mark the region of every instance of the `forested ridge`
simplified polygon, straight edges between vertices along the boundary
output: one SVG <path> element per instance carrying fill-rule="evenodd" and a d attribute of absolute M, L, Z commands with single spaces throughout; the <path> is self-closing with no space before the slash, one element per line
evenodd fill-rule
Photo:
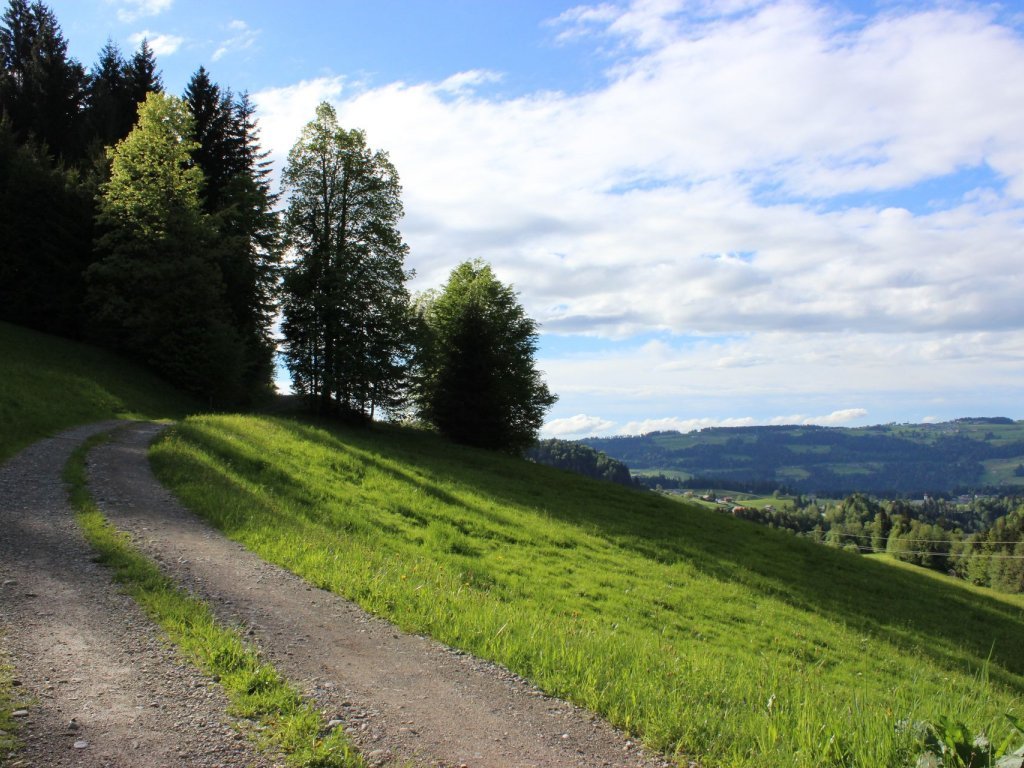
<path fill-rule="evenodd" d="M 969 418 L 938 424 L 892 425 L 858 428 L 807 426 L 775 426 L 703 429 L 692 433 L 658 432 L 643 435 L 583 439 L 583 443 L 626 463 L 634 471 L 649 475 L 665 474 L 665 479 L 691 487 L 777 488 L 834 497 L 859 491 L 887 496 L 913 496 L 956 493 L 1019 485 L 1022 480 L 1015 472 L 1024 460 L 1024 423 L 1000 418 Z"/>

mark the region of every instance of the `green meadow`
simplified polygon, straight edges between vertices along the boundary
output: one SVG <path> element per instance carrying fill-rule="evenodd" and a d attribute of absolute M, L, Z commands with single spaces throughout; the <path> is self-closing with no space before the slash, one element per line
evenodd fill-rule
<path fill-rule="evenodd" d="M 512 458 L 453 446 L 427 433 L 400 429 L 347 430 L 267 417 L 201 416 L 184 420 L 152 448 L 151 459 L 158 474 L 186 503 L 236 540 L 320 587 L 338 592 L 404 627 L 499 662 L 538 683 L 547 691 L 583 704 L 681 761 L 698 758 L 703 766 L 896 766 L 915 764 L 926 723 L 949 718 L 998 743 L 1013 733 L 1006 717 L 1024 714 L 1024 609 L 1020 601 L 827 548 L 689 504 L 588 480 Z"/>
<path fill-rule="evenodd" d="M 148 371 L 100 349 L 0 322 L 0 360 L 3 366 L 3 379 L 0 383 L 0 462 L 36 440 L 66 428 L 90 422 L 115 418 L 179 418 L 197 409 L 196 403 L 169 386 Z"/>

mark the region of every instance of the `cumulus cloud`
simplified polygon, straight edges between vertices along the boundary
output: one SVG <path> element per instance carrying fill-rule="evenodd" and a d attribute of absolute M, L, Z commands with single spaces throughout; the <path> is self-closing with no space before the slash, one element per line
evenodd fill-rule
<path fill-rule="evenodd" d="M 713 427 L 744 427 L 760 425 L 806 425 L 837 426 L 857 421 L 862 423 L 868 412 L 864 409 L 856 408 L 835 411 L 825 416 L 807 417 L 801 415 L 779 416 L 759 419 L 751 416 L 720 418 L 705 417 L 701 418 L 683 418 L 671 417 L 641 420 L 629 422 L 620 430 L 620 434 L 639 435 L 657 431 L 676 431 L 685 433 Z"/>
<path fill-rule="evenodd" d="M 437 91 L 458 94 L 465 94 L 482 85 L 501 81 L 502 77 L 501 73 L 488 70 L 476 69 L 457 73 L 443 80 L 437 87 Z"/>
<path fill-rule="evenodd" d="M 246 22 L 241 20 L 233 20 L 227 26 L 232 36 L 222 42 L 212 55 L 212 61 L 218 61 L 226 55 L 251 48 L 255 43 L 261 31 L 250 28 Z"/>
<path fill-rule="evenodd" d="M 978 9 L 889 13 L 853 28 L 828 7 L 790 2 L 741 4 L 733 15 L 709 19 L 678 17 L 658 39 L 644 32 L 642 51 L 617 58 L 605 86 L 582 94 L 536 93 L 507 99 L 479 94 L 474 88 L 494 74 L 463 71 L 437 83 L 393 83 L 374 88 L 327 91 L 345 124 L 364 127 L 372 145 L 388 149 L 402 176 L 412 257 L 420 274 L 434 279 L 458 259 L 483 255 L 520 288 L 527 305 L 549 331 L 625 336 L 655 328 L 677 332 L 807 328 L 876 331 L 1018 327 L 1024 318 L 1019 263 L 1024 213 L 1014 190 L 1024 183 L 1024 155 L 1017 157 L 1018 126 L 1024 122 L 1024 41 Z M 966 168 L 989 168 L 991 187 L 958 190 L 949 206 L 905 206 L 917 184 L 957 174 Z M 577 16 L 619 31 L 630 13 L 657 16 L 659 4 L 635 3 L 616 17 L 613 5 L 576 9 Z M 891 194 L 902 204 L 880 205 L 855 196 Z M 297 95 L 310 92 L 308 81 L 295 87 Z"/>
<path fill-rule="evenodd" d="M 544 331 L 625 340 L 640 334 L 666 334 L 666 347 L 544 359 L 542 366 L 567 411 L 555 420 L 590 411 L 635 426 L 644 421 L 568 398 L 614 395 L 620 403 L 665 397 L 660 413 L 679 413 L 668 397 L 699 405 L 682 413 L 751 413 L 707 405 L 755 392 L 779 405 L 775 413 L 843 413 L 851 402 L 876 414 L 886 395 L 968 390 L 983 377 L 985 386 L 1006 387 L 1024 372 L 1024 268 L 1024 162 L 1019 128 L 1024 122 L 1024 35 L 979 5 L 893 6 L 874 16 L 851 16 L 830 4 L 799 0 L 640 0 L 578 6 L 551 22 L 564 45 L 592 45 L 607 64 L 605 82 L 582 93 L 542 92 L 500 97 L 481 87 L 495 75 L 474 70 L 427 82 L 356 87 L 336 77 L 256 94 L 264 140 L 279 164 L 321 98 L 333 101 L 344 125 L 365 128 L 371 145 L 388 150 L 402 178 L 411 266 L 419 273 L 415 288 L 436 286 L 461 259 L 483 256 L 520 291 L 522 302 Z M 825 391 L 835 393 L 834 400 L 799 401 Z"/>
<path fill-rule="evenodd" d="M 116 14 L 119 20 L 126 23 L 131 23 L 140 18 L 159 15 L 170 9 L 174 0 L 113 0 L 118 7 Z"/>
<path fill-rule="evenodd" d="M 164 55 L 170 55 L 176 52 L 184 42 L 184 38 L 176 35 L 155 33 L 149 30 L 144 30 L 130 36 L 129 40 L 135 45 L 139 45 L 145 39 L 154 53 L 159 56 Z"/>
<path fill-rule="evenodd" d="M 570 417 L 556 419 L 545 424 L 542 433 L 548 436 L 562 438 L 572 436 L 592 436 L 609 431 L 615 426 L 614 422 L 603 419 L 599 417 L 581 414 Z"/>
<path fill-rule="evenodd" d="M 835 411 L 825 416 L 817 417 L 812 417 L 804 420 L 803 424 L 814 424 L 826 426 L 837 426 L 857 421 L 863 421 L 868 414 L 868 410 L 861 408 L 849 408 Z"/>
<path fill-rule="evenodd" d="M 684 433 L 711 427 L 735 427 L 754 426 L 755 420 L 751 417 L 727 418 L 722 419 L 710 418 L 688 418 L 664 417 L 666 418 L 647 419 L 628 422 L 622 429 L 622 434 L 633 435 L 640 435 L 658 431 L 676 431 Z"/>
<path fill-rule="evenodd" d="M 940 405 L 946 415 L 958 402 L 963 413 L 985 407 L 989 412 L 1015 415 L 1019 408 L 1019 383 L 1024 377 L 1024 331 L 953 334 L 827 333 L 804 334 L 786 331 L 724 336 L 697 336 L 635 346 L 625 341 L 595 352 L 543 355 L 539 361 L 553 390 L 562 398 L 552 417 L 561 416 L 557 408 L 584 406 L 624 425 L 616 431 L 631 433 L 681 427 L 640 423 L 660 414 L 720 414 L 756 418 L 758 423 L 810 423 L 828 425 L 863 423 L 868 413 L 880 421 L 911 421 L 934 413 Z M 700 426 L 721 425 L 722 420 L 694 420 L 690 415 L 676 418 Z M 749 365 L 733 366 L 735 360 L 747 360 Z M 937 346 L 946 352 L 939 357 L 933 353 Z"/>

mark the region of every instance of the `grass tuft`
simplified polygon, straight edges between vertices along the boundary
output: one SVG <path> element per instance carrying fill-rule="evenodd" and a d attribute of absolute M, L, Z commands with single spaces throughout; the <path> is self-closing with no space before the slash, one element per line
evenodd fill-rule
<path fill-rule="evenodd" d="M 231 715 L 256 722 L 258 727 L 246 730 L 262 748 L 281 752 L 289 765 L 298 768 L 355 768 L 365 765 L 340 728 L 326 732 L 321 714 L 266 661 L 262 661 L 256 648 L 244 641 L 237 631 L 219 624 L 207 604 L 183 591 L 151 561 L 133 547 L 128 536 L 110 525 L 91 499 L 86 483 L 85 457 L 90 449 L 109 437 L 101 435 L 88 441 L 75 451 L 66 466 L 64 474 L 78 521 L 102 563 L 113 570 L 113 578 L 164 631 L 181 653 L 207 675 L 218 680 L 230 701 Z"/>
<path fill-rule="evenodd" d="M 19 746 L 17 735 L 17 723 L 11 714 L 17 709 L 19 704 L 13 684 L 12 669 L 4 658 L 0 655 L 0 766 Z"/>

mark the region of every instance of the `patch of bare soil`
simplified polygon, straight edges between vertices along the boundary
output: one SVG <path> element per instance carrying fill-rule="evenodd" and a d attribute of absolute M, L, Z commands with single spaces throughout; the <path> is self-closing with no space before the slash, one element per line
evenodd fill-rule
<path fill-rule="evenodd" d="M 213 766 L 270 766 L 233 727 L 225 712 L 227 703 L 217 687 L 184 662 L 162 641 L 159 632 L 130 598 L 118 592 L 109 570 L 93 562 L 94 556 L 75 521 L 60 474 L 70 454 L 89 435 L 116 427 L 124 422 L 109 422 L 77 428 L 35 444 L 0 466 L 0 647 L 13 667 L 19 698 L 24 701 L 18 735 L 25 747 L 6 760 L 8 766 L 79 766 L 86 768 Z"/>
<path fill-rule="evenodd" d="M 338 727 L 344 727 L 370 763 L 481 768 L 635 766 L 645 768 L 672 765 L 662 757 L 649 754 L 593 714 L 547 696 L 511 672 L 419 636 L 408 635 L 336 595 L 312 587 L 289 572 L 269 564 L 226 538 L 183 508 L 153 477 L 147 459 L 147 446 L 161 427 L 141 423 L 119 432 L 115 440 L 92 451 L 89 461 L 90 487 L 101 509 L 117 527 L 130 533 L 139 547 L 158 561 L 168 574 L 210 603 L 221 620 L 242 626 L 280 671 L 314 700 Z"/>

